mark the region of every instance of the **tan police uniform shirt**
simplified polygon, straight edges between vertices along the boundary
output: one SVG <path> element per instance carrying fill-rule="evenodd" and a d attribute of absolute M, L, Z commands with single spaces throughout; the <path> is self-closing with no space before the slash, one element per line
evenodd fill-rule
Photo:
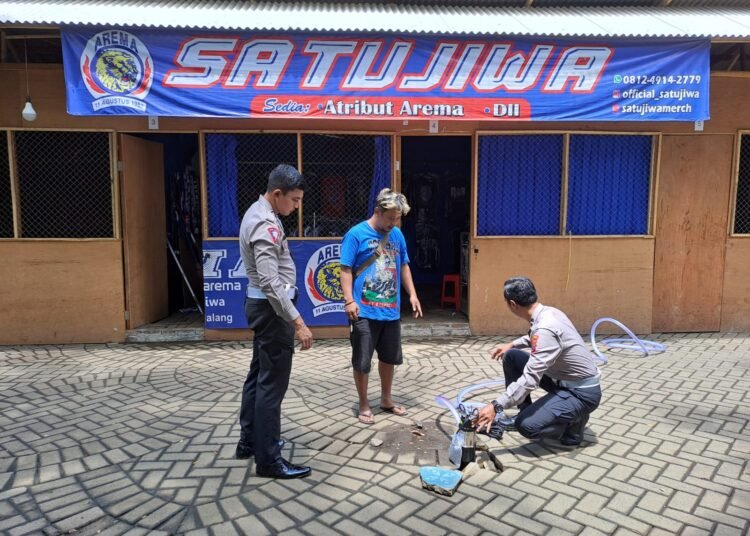
<path fill-rule="evenodd" d="M 517 405 L 523 401 L 529 392 L 538 387 L 544 373 L 554 380 L 579 380 L 595 376 L 599 373 L 594 360 L 593 354 L 589 351 L 582 338 L 569 319 L 562 311 L 539 303 L 532 313 L 530 333 L 513 341 L 513 348 L 531 348 L 530 356 L 521 378 L 506 387 L 506 391 L 496 399 L 506 409 Z"/>
<path fill-rule="evenodd" d="M 241 223 L 239 240 L 241 257 L 248 277 L 250 286 L 261 290 L 278 316 L 291 322 L 300 315 L 288 294 L 287 288 L 294 288 L 296 280 L 296 268 L 289 249 L 282 224 L 274 212 L 270 203 L 262 195 L 246 212 Z"/>

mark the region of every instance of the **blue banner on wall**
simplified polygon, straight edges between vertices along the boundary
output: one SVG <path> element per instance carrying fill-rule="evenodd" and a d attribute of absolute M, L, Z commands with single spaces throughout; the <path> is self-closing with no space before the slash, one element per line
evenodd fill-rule
<path fill-rule="evenodd" d="M 299 292 L 297 307 L 306 324 L 313 326 L 326 326 L 347 325 L 347 319 L 343 309 L 343 297 L 340 284 L 340 242 L 327 240 L 312 240 L 294 241 L 288 243 L 297 268 L 297 285 Z M 238 240 L 203 242 L 203 259 L 205 306 L 205 325 L 206 329 L 247 328 L 247 321 L 244 311 L 245 290 L 248 280 L 240 257 Z"/>
<path fill-rule="evenodd" d="M 710 40 L 646 40 L 616 41 L 606 44 L 584 40 L 545 40 L 419 36 L 357 36 L 282 34 L 270 37 L 252 33 L 212 33 L 122 29 L 65 28 L 62 34 L 68 112 L 74 115 L 121 115 L 320 118 L 578 121 L 692 121 L 709 119 Z"/>

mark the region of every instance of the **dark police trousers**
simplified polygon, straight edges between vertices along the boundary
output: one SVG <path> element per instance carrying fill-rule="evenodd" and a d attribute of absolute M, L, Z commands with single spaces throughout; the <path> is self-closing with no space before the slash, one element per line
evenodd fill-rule
<path fill-rule="evenodd" d="M 518 406 L 520 410 L 516 418 L 515 425 L 521 435 L 529 439 L 543 438 L 560 439 L 566 431 L 569 425 L 579 423 L 598 407 L 601 399 L 601 390 L 599 386 L 593 387 L 568 389 L 560 386 L 550 377 L 543 375 L 539 384 L 548 394 L 532 403 L 530 395 Z M 503 364 L 506 386 L 516 381 L 522 376 L 524 368 L 530 357 L 528 353 L 517 349 L 511 349 L 503 355 Z"/>
<path fill-rule="evenodd" d="M 281 405 L 288 387 L 294 350 L 294 327 L 275 313 L 268 300 L 247 298 L 245 302 L 245 311 L 249 326 L 254 332 L 252 361 L 243 388 L 240 416 L 241 432 L 241 441 L 254 449 L 256 465 L 269 465 L 281 459 L 279 442 L 280 430 Z"/>

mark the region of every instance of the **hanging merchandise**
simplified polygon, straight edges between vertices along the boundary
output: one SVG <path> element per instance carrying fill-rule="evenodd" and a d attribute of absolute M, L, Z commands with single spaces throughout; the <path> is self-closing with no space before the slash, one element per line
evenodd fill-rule
<path fill-rule="evenodd" d="M 200 232 L 200 205 L 198 177 L 192 164 L 188 162 L 182 170 L 171 173 L 168 181 L 169 209 L 167 243 L 170 255 L 179 271 L 182 281 L 182 306 L 193 306 L 202 312 L 201 304 L 203 300 L 201 275 L 203 265 L 202 246 Z"/>
<path fill-rule="evenodd" d="M 415 243 L 413 263 L 417 274 L 434 273 L 439 271 L 440 265 L 440 231 L 438 223 L 445 216 L 440 211 L 438 202 L 439 192 L 439 181 L 437 175 L 430 173 L 415 175 L 411 182 L 408 195 L 409 199 L 412 199 L 413 221 Z"/>

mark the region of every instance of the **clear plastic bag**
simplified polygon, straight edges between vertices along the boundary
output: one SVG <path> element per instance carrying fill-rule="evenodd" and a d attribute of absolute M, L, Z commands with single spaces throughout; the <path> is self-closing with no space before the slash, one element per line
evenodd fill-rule
<path fill-rule="evenodd" d="M 456 468 L 460 467 L 462 458 L 462 449 L 464 444 L 465 438 L 465 434 L 462 430 L 458 430 L 453 436 L 449 448 L 449 459 L 456 467 Z"/>

